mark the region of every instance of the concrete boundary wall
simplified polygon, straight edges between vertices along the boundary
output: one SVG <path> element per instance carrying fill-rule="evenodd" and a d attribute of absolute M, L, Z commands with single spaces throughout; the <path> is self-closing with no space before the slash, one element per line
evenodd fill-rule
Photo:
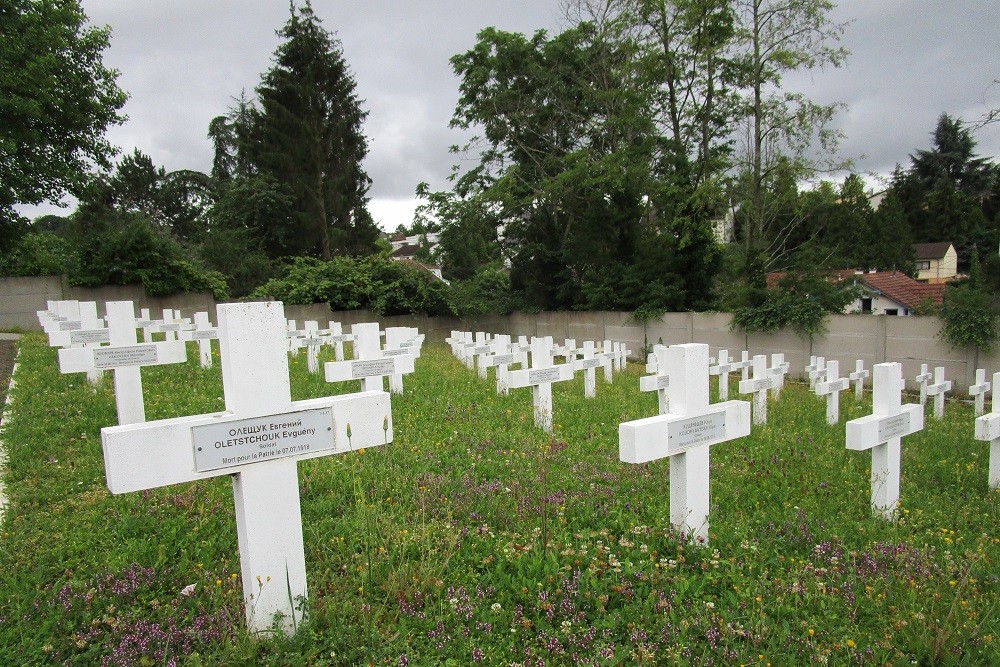
<path fill-rule="evenodd" d="M 508 316 L 488 315 L 467 318 L 414 315 L 380 316 L 370 311 L 331 311 L 326 303 L 285 307 L 286 317 L 299 321 L 317 320 L 323 328 L 330 321 L 338 321 L 345 325 L 377 321 L 384 326 L 415 326 L 432 342 L 441 342 L 454 330 L 480 331 L 518 336 L 550 335 L 557 341 L 612 340 L 626 343 L 634 360 L 641 360 L 653 344 L 708 343 L 713 355 L 723 348 L 736 358 L 743 349 L 753 355 L 783 353 L 794 377 L 801 377 L 811 354 L 839 361 L 842 375 L 852 371 L 859 358 L 869 371 L 875 363 L 890 361 L 901 363 L 908 387 L 912 389 L 921 364 L 945 367 L 946 377 L 954 382 L 953 394 L 966 395 L 977 368 L 985 368 L 989 377 L 1000 370 L 1000 349 L 988 356 L 971 350 L 952 350 L 938 338 L 942 323 L 936 317 L 903 317 L 872 315 L 833 315 L 826 320 L 827 332 L 808 340 L 788 331 L 748 336 L 730 329 L 729 313 L 669 313 L 648 322 L 637 321 L 631 312 L 562 312 L 514 313 Z M 35 312 L 44 309 L 46 300 L 71 299 L 99 301 L 134 300 L 137 309 L 149 307 L 155 316 L 165 308 L 179 309 L 186 317 L 199 310 L 208 310 L 214 322 L 214 302 L 210 293 L 181 294 L 163 298 L 149 297 L 141 286 L 70 287 L 59 277 L 0 278 L 0 329 L 41 330 Z"/>

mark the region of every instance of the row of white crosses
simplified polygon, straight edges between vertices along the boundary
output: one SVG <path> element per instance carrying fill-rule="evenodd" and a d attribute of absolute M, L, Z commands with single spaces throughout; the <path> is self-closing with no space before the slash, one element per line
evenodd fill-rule
<path fill-rule="evenodd" d="M 226 412 L 115 426 L 101 429 L 108 489 L 115 495 L 227 475 L 232 477 L 241 570 L 247 622 L 251 631 L 268 631 L 277 614 L 286 633 L 296 626 L 296 607 L 307 597 L 307 586 L 296 461 L 388 444 L 393 438 L 390 395 L 380 390 L 300 401 L 291 401 L 285 319 L 281 302 L 218 305 L 220 351 Z"/>

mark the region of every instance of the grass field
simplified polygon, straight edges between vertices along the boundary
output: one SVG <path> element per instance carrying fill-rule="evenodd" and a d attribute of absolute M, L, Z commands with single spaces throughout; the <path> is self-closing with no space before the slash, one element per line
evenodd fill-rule
<path fill-rule="evenodd" d="M 104 485 L 99 428 L 116 423 L 110 377 L 95 391 L 82 375 L 60 376 L 55 354 L 37 334 L 23 338 L 11 419 L 3 434 L 11 458 L 5 480 L 11 503 L 0 531 L 0 665 L 517 665 L 714 664 L 719 665 L 1000 664 L 1000 494 L 987 489 L 988 444 L 974 441 L 971 406 L 950 403 L 942 422 L 929 417 L 924 431 L 904 439 L 900 517 L 893 523 L 871 516 L 868 453 L 845 450 L 843 421 L 870 413 L 870 392 L 861 403 L 844 393 L 839 426 L 825 425 L 825 403 L 799 385 L 788 385 L 750 437 L 712 448 L 710 543 L 706 548 L 683 544 L 669 528 L 668 461 L 632 467 L 618 461 L 618 423 L 656 413 L 655 395 L 638 393 L 640 366 L 633 364 L 608 385 L 598 372 L 597 399 L 584 399 L 582 379 L 554 385 L 555 436 L 534 429 L 528 390 L 501 397 L 439 344 L 426 346 L 401 396 L 392 397 L 395 440 L 387 446 L 299 463 L 309 591 L 308 618 L 293 638 L 251 638 L 244 629 L 231 485 L 225 478 L 112 498 Z M 222 410 L 220 367 L 203 371 L 191 346 L 188 364 L 143 370 L 147 420 Z M 290 359 L 294 400 L 356 390 L 352 383 L 332 386 L 306 373 L 304 354 Z"/>

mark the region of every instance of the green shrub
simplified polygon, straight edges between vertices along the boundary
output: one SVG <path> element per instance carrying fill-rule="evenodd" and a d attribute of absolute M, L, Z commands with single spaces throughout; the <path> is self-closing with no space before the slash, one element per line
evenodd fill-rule
<path fill-rule="evenodd" d="M 454 314 L 450 291 L 447 285 L 420 267 L 412 264 L 391 261 L 384 257 L 377 256 L 365 258 L 341 257 L 326 261 L 309 258 L 295 258 L 282 277 L 272 279 L 252 292 L 251 298 L 274 298 L 290 304 L 328 303 L 333 310 L 369 309 L 381 315 L 415 313 L 433 316 Z"/>
<path fill-rule="evenodd" d="M 72 245 L 67 239 L 48 231 L 27 233 L 14 244 L 10 252 L 0 256 L 0 276 L 37 276 L 66 274 L 71 272 L 77 261 Z"/>

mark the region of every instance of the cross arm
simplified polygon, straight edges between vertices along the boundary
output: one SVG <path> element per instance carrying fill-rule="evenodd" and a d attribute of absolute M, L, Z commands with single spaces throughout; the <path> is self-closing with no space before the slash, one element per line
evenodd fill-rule
<path fill-rule="evenodd" d="M 537 385 L 544 382 L 557 382 L 571 380 L 575 374 L 571 364 L 560 364 L 541 368 L 534 368 L 511 371 L 508 383 L 509 388 L 520 388 Z"/>
<path fill-rule="evenodd" d="M 113 495 L 237 473 L 248 467 L 267 464 L 260 462 L 229 466 L 200 472 L 196 470 L 193 429 L 197 427 L 249 421 L 226 412 L 103 428 L 101 432 L 108 489 Z M 271 416 L 272 419 L 295 418 L 293 413 L 327 409 L 331 411 L 332 433 L 315 435 L 320 439 L 333 438 L 333 448 L 295 454 L 295 459 L 306 459 L 386 444 L 393 440 L 392 421 L 389 393 L 373 391 L 292 402 L 287 413 Z M 348 424 L 351 429 L 351 438 L 347 434 Z"/>
<path fill-rule="evenodd" d="M 409 354 L 399 355 L 367 360 L 354 360 L 338 362 L 328 362 L 324 364 L 325 378 L 327 382 L 339 382 L 378 376 L 414 373 L 414 357 Z"/>
<path fill-rule="evenodd" d="M 669 413 L 622 423 L 619 427 L 619 452 L 621 461 L 629 463 L 644 463 L 680 453 L 695 446 L 711 445 L 750 435 L 750 402 L 744 401 L 727 401 L 713 405 L 706 413 L 694 416 L 683 416 Z"/>
<path fill-rule="evenodd" d="M 89 348 L 65 348 L 58 350 L 60 373 L 87 372 L 94 369 L 104 369 L 131 366 L 141 366 L 182 363 L 186 360 L 186 349 L 184 341 L 160 341 L 162 342 L 131 345 Z"/>
<path fill-rule="evenodd" d="M 849 450 L 861 451 L 870 449 L 893 438 L 898 438 L 922 430 L 924 423 L 924 410 L 922 405 L 916 404 L 906 404 L 901 406 L 899 414 L 890 416 L 875 414 L 849 421 L 846 425 L 846 445 Z"/>
<path fill-rule="evenodd" d="M 990 413 L 980 417 L 975 420 L 975 437 L 977 440 L 992 441 L 1000 438 L 1000 413 Z"/>

